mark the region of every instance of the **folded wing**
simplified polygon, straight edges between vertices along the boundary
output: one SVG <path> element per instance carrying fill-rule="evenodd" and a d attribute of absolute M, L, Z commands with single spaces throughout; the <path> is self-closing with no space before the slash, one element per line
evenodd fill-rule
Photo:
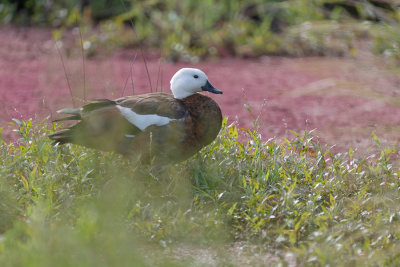
<path fill-rule="evenodd" d="M 103 99 L 94 101 L 86 105 L 79 109 L 63 109 L 58 113 L 70 115 L 57 121 L 74 120 L 79 120 L 77 123 L 64 130 L 55 133 L 49 136 L 58 143 L 73 143 L 105 151 L 114 151 L 123 154 L 131 154 L 139 152 L 148 156 L 152 153 L 158 153 L 168 151 L 168 146 L 172 147 L 184 138 L 182 128 L 182 122 L 186 114 L 185 108 L 181 102 L 174 99 L 171 95 L 162 93 L 154 93 L 137 96 L 133 96 L 121 98 L 114 101 Z"/>

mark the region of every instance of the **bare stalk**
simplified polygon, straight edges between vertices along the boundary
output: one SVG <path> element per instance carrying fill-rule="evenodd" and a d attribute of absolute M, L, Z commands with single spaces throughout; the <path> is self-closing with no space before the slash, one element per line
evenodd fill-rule
<path fill-rule="evenodd" d="M 66 68 L 62 54 L 59 47 L 59 41 L 55 41 L 55 45 L 57 49 L 59 56 L 61 60 L 65 76 L 69 90 L 73 106 L 75 107 L 75 103 L 72 90 L 68 76 Z"/>
<path fill-rule="evenodd" d="M 141 55 L 143 59 L 145 66 L 146 71 L 149 83 L 151 92 L 152 92 L 152 86 L 151 79 L 148 68 L 147 62 L 143 52 L 143 49 L 141 44 L 139 44 L 140 48 Z M 131 18 L 130 21 L 131 27 L 133 32 L 137 39 L 137 34 L 135 30 L 133 21 Z M 130 11 L 128 9 L 123 1 L 124 0 L 120 0 L 121 3 L 126 11 Z"/>
<path fill-rule="evenodd" d="M 86 94 L 86 76 L 85 59 L 84 48 L 83 44 L 83 40 L 80 26 L 78 26 L 79 30 L 81 46 L 82 59 L 83 73 L 83 96 L 84 102 L 85 104 L 87 99 Z"/>
<path fill-rule="evenodd" d="M 157 93 L 158 87 L 158 86 L 160 78 L 161 61 L 162 60 L 160 57 L 158 67 L 157 77 L 157 81 L 155 90 Z"/>
<path fill-rule="evenodd" d="M 134 87 L 133 72 L 132 73 L 133 68 L 133 64 L 135 61 L 137 56 L 137 52 L 136 52 L 134 57 L 130 63 L 130 75 L 126 78 L 125 82 L 121 96 L 124 96 L 125 91 L 128 81 L 129 77 L 130 77 L 132 88 L 132 92 L 134 96 Z"/>

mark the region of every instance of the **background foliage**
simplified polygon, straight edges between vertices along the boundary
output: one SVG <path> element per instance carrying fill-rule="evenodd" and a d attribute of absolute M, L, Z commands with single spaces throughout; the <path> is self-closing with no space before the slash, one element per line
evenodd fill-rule
<path fill-rule="evenodd" d="M 80 25 L 93 52 L 100 46 L 131 46 L 152 47 L 160 51 L 171 60 L 197 61 L 205 56 L 257 56 L 266 54 L 299 56 L 310 55 L 356 55 L 362 41 L 368 41 L 370 48 L 374 51 L 389 57 L 400 58 L 399 46 L 400 26 L 399 4 L 392 0 L 266 0 L 241 1 L 225 0 L 187 1 L 169 0 L 165 1 L 143 0 L 62 1 L 26 0 L 12 1 L 4 0 L 0 7 L 0 20 L 4 23 L 12 22 L 27 25 L 46 25 L 64 29 Z M 132 25 L 135 31 L 132 35 Z"/>

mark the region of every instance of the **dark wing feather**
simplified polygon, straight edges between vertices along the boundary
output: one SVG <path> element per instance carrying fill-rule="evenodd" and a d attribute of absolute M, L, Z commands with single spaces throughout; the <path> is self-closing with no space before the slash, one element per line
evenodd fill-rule
<path fill-rule="evenodd" d="M 97 99 L 87 104 L 82 107 L 82 109 L 84 113 L 94 111 L 99 109 L 116 105 L 116 102 L 111 100 L 105 99 Z"/>
<path fill-rule="evenodd" d="M 149 114 L 154 114 L 159 116 L 166 117 L 173 119 L 180 119 L 184 117 L 186 111 L 185 107 L 181 102 L 176 100 L 172 95 L 164 93 L 148 93 L 150 94 L 141 95 L 137 96 L 127 97 L 116 100 L 116 103 L 123 107 L 131 108 L 131 110 L 138 114 L 144 115 Z"/>

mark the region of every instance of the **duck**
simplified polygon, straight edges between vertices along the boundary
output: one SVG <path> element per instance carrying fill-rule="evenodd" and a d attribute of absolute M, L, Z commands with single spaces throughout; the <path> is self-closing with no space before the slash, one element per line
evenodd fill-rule
<path fill-rule="evenodd" d="M 206 74 L 198 68 L 182 68 L 175 73 L 170 82 L 171 94 L 160 92 L 122 97 L 115 100 L 99 99 L 90 102 L 79 108 L 66 108 L 56 112 L 60 114 L 69 115 L 54 121 L 78 121 L 72 126 L 49 135 L 54 142 L 61 145 L 70 143 L 108 152 L 115 152 L 137 160 L 143 164 L 150 164 L 154 161 L 161 165 L 165 164 L 181 162 L 191 157 L 214 140 L 220 131 L 222 123 L 222 112 L 217 103 L 210 97 L 200 93 L 205 91 L 215 94 L 223 94 L 221 90 L 216 89 L 210 82 Z"/>

